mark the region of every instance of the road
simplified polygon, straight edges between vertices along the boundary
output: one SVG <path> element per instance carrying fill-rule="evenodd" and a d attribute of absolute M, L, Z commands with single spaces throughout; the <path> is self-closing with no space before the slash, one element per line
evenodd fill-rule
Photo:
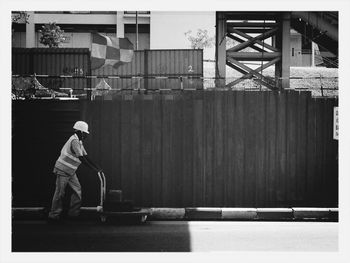
<path fill-rule="evenodd" d="M 211 251 L 215 252 L 250 251 L 338 251 L 338 223 L 322 222 L 243 222 L 211 221 L 159 221 L 147 222 L 142 225 L 129 225 L 104 224 L 97 222 L 68 222 L 63 225 L 50 225 L 43 221 L 14 221 L 12 231 L 12 252 L 19 252 L 204 252 Z"/>

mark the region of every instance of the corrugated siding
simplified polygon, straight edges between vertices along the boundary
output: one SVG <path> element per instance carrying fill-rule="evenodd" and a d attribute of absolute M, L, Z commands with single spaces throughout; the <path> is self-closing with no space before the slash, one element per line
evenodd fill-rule
<path fill-rule="evenodd" d="M 172 76 L 176 79 L 138 79 L 134 78 L 106 79 L 106 82 L 114 89 L 136 89 L 140 88 L 155 89 L 203 89 L 203 79 L 183 79 L 181 87 L 181 81 L 178 77 L 182 76 L 203 77 L 203 50 L 149 50 L 135 51 L 134 57 L 131 63 L 123 65 L 116 69 L 111 66 L 106 66 L 102 68 L 94 70 L 90 73 L 90 56 L 89 49 L 85 48 L 13 48 L 12 53 L 12 74 L 39 74 L 56 76 L 65 75 L 72 75 L 85 76 L 90 74 L 100 76 L 111 76 L 111 75 L 124 77 L 139 76 L 143 77 L 166 76 Z M 75 93 L 86 93 L 85 89 L 91 86 L 93 89 L 102 79 L 66 78 L 54 78 L 38 77 L 39 82 L 44 86 L 50 88 L 72 88 Z M 77 68 L 78 74 L 74 73 Z"/>
<path fill-rule="evenodd" d="M 205 91 L 186 91 L 175 93 L 146 95 L 134 93 L 115 96 L 113 101 L 79 101 L 80 118 L 90 123 L 91 134 L 86 144 L 87 152 L 106 172 L 108 189 L 123 189 L 124 198 L 133 200 L 139 206 L 176 207 L 201 206 L 238 207 L 289 207 L 293 206 L 338 207 L 338 141 L 333 140 L 333 107 L 339 103 L 336 99 L 313 99 L 309 92 L 283 92 Z M 14 121 L 13 140 L 13 177 L 17 183 L 14 189 L 14 204 L 20 206 L 32 202 L 46 202 L 35 182 L 50 175 L 53 164 L 62 145 L 58 143 L 49 147 L 50 140 L 64 143 L 74 118 L 78 119 L 77 104 L 73 115 L 65 115 L 72 110 L 67 104 L 54 104 L 59 111 L 53 115 L 52 105 L 38 101 L 29 103 L 15 101 L 13 111 Z M 79 176 L 84 189 L 84 204 L 95 206 L 98 200 L 98 180 L 96 174 L 81 166 Z M 22 186 L 33 180 L 31 189 Z M 38 171 L 37 164 L 39 155 L 41 165 Z M 40 121 L 35 119 L 36 114 L 41 114 Z M 24 147 L 27 154 L 21 152 Z M 57 129 L 66 124 L 62 130 Z"/>
<path fill-rule="evenodd" d="M 60 153 L 61 148 L 65 142 L 72 134 L 72 127 L 76 120 L 80 118 L 80 113 L 79 102 L 73 101 L 67 101 L 63 102 L 55 101 L 42 101 L 35 103 L 28 101 L 15 101 L 12 105 L 12 182 L 13 204 L 19 206 L 36 206 L 49 205 L 55 186 L 55 179 L 52 173 L 53 166 Z"/>
<path fill-rule="evenodd" d="M 12 48 L 12 74 L 17 74 L 21 75 L 26 74 L 32 74 L 57 76 L 64 75 L 72 75 L 83 76 L 90 75 L 90 56 L 89 49 L 83 48 Z M 38 81 L 45 87 L 50 88 L 72 88 L 75 93 L 85 93 L 84 89 L 88 88 L 90 80 L 83 78 L 73 78 L 37 77 Z"/>
<path fill-rule="evenodd" d="M 142 51 L 135 51 L 134 56 L 132 62 L 123 65 L 116 69 L 109 65 L 98 69 L 92 70 L 92 75 L 103 76 L 121 76 L 125 77 L 138 76 L 143 76 L 144 72 L 144 57 Z M 138 82 L 143 83 L 143 80 L 132 79 L 128 78 L 124 78 L 120 79 L 106 79 L 106 82 L 110 85 L 112 89 L 134 89 L 138 88 Z M 102 79 L 92 79 L 92 87 L 96 87 L 96 86 Z"/>
<path fill-rule="evenodd" d="M 132 62 L 121 66 L 116 70 L 112 66 L 108 66 L 91 71 L 93 75 L 105 75 L 103 76 L 114 75 L 123 77 L 132 76 L 140 76 L 144 77 L 165 76 L 177 77 L 184 76 L 203 77 L 203 50 L 144 50 L 140 51 L 135 51 L 133 60 Z M 173 79 L 106 79 L 106 81 L 113 89 L 117 89 L 121 88 L 126 89 L 136 89 L 140 88 L 155 89 L 181 89 L 181 82 L 179 78 Z M 183 79 L 183 89 L 198 89 L 203 88 L 203 80 L 195 79 L 191 80 L 187 79 Z M 92 79 L 92 87 L 95 87 L 99 83 L 100 79 Z"/>

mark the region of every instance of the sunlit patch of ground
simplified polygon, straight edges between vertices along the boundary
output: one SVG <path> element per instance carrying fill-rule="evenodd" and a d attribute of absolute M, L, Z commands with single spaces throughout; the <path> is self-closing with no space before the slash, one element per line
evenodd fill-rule
<path fill-rule="evenodd" d="M 290 88 L 297 90 L 306 90 L 311 91 L 313 97 L 323 96 L 332 97 L 338 96 L 338 68 L 312 67 L 291 67 L 290 80 Z M 242 81 L 233 87 L 234 90 L 268 90 L 263 86 L 262 86 L 257 82 L 251 79 L 247 79 Z M 204 80 L 204 88 L 215 88 L 215 79 L 211 79 L 215 77 L 215 70 L 213 65 L 205 65 L 204 70 L 204 78 L 210 78 Z M 229 68 L 226 73 L 226 84 L 227 84 L 241 77 L 243 75 Z M 274 68 L 269 68 L 258 73 L 262 73 L 266 77 L 274 78 Z"/>

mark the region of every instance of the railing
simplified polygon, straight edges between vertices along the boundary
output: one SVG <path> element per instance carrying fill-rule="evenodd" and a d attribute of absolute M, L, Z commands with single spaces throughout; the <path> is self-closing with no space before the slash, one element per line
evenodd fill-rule
<path fill-rule="evenodd" d="M 151 75 L 147 76 L 141 75 L 92 75 L 88 76 L 70 75 L 53 76 L 47 75 L 12 75 L 13 79 L 12 87 L 13 99 L 36 98 L 88 98 L 93 99 L 99 96 L 103 98 L 112 96 L 125 91 L 136 91 L 146 93 L 150 92 L 171 91 L 202 90 L 212 90 L 210 89 L 222 90 L 268 91 L 268 88 L 262 86 L 257 82 L 258 78 L 250 78 L 244 79 L 238 84 L 232 87 L 224 86 L 218 86 L 217 81 L 222 79 L 211 77 L 206 77 L 191 75 L 175 75 Z M 313 97 L 338 97 L 338 77 L 325 77 L 320 74 L 317 76 L 310 76 L 306 77 L 294 76 L 290 76 L 290 90 L 305 91 L 310 91 Z M 84 87 L 77 88 L 67 87 L 63 87 L 66 79 L 95 79 L 98 84 L 94 87 L 90 88 Z M 234 80 L 239 79 L 239 77 L 226 77 L 226 83 L 230 83 Z M 57 88 L 46 88 L 45 83 Z M 35 97 L 35 91 L 42 95 Z M 28 85 L 24 88 L 20 85 Z M 49 91 L 45 96 L 45 90 Z M 277 79 L 282 81 L 282 78 Z"/>

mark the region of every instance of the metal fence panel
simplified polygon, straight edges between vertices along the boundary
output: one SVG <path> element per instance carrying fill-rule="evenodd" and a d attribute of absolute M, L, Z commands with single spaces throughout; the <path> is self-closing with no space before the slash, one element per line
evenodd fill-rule
<path fill-rule="evenodd" d="M 70 134 L 74 121 L 80 118 L 88 122 L 91 130 L 86 146 L 89 155 L 105 169 L 108 189 L 121 189 L 125 199 L 133 199 L 138 206 L 175 207 L 205 206 L 234 207 L 289 207 L 293 206 L 338 207 L 338 141 L 333 140 L 333 107 L 339 103 L 336 99 L 313 99 L 309 92 L 292 92 L 196 91 L 173 92 L 149 94 L 128 93 L 119 94 L 109 101 L 44 102 L 40 101 L 13 101 L 13 201 L 15 206 L 48 204 L 49 194 L 41 195 L 42 188 L 50 189 L 48 178 L 61 147 Z M 78 172 L 84 191 L 84 205 L 98 205 L 98 177 L 82 165 Z"/>
<path fill-rule="evenodd" d="M 12 74 L 17 75 L 33 74 L 42 75 L 49 75 L 49 77 L 37 77 L 38 81 L 45 87 L 53 89 L 64 88 L 69 89 L 73 89 L 74 94 L 85 94 L 88 87 L 95 88 L 97 84 L 101 81 L 103 76 L 112 89 L 148 89 L 152 90 L 167 89 L 203 89 L 203 50 L 145 50 L 135 51 L 132 62 L 123 65 L 116 69 L 109 65 L 99 69 L 91 70 L 89 49 L 85 48 L 12 48 Z M 96 76 L 101 76 L 98 78 L 84 78 L 91 75 Z M 63 75 L 74 76 L 72 77 L 60 77 Z"/>
<path fill-rule="evenodd" d="M 90 79 L 84 78 L 71 78 L 73 77 L 65 78 L 60 76 L 65 75 L 81 77 L 91 75 L 90 68 L 90 56 L 89 49 L 83 48 L 12 48 L 12 74 L 17 75 L 37 74 L 38 75 L 49 75 L 49 77 L 37 77 L 38 81 L 45 87 L 50 89 L 67 88 L 73 89 L 74 93 L 77 94 L 85 93 L 84 89 L 89 88 L 90 83 Z"/>

